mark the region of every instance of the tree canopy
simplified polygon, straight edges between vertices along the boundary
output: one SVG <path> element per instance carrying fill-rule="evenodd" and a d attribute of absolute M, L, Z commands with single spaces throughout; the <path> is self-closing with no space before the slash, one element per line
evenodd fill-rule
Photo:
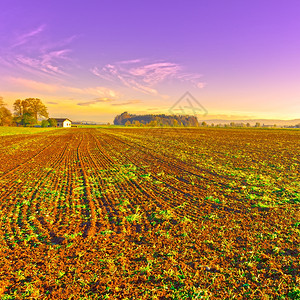
<path fill-rule="evenodd" d="M 50 118 L 48 121 L 50 127 L 56 127 L 57 125 L 57 120 L 53 118 Z"/>
<path fill-rule="evenodd" d="M 196 116 L 178 115 L 167 115 L 163 114 L 157 115 L 136 115 L 130 114 L 127 112 L 122 113 L 122 114 L 115 117 L 114 122 L 115 125 L 127 125 L 131 124 L 139 126 L 141 125 L 152 126 L 171 126 L 175 127 L 180 126 L 190 126 L 195 127 L 199 126 L 198 120 L 197 120 Z"/>
<path fill-rule="evenodd" d="M 37 123 L 39 117 L 41 117 L 48 118 L 48 114 L 46 106 L 44 105 L 40 99 L 36 98 L 26 98 L 28 99 L 21 100 L 19 99 L 15 101 L 13 107 L 14 107 L 15 121 L 20 124 L 25 125 L 32 125 L 36 123 Z"/>
<path fill-rule="evenodd" d="M 2 97 L 0 97 L 0 126 L 6 126 L 11 125 L 12 121 L 12 115 L 10 111 L 5 107 L 5 104 Z"/>

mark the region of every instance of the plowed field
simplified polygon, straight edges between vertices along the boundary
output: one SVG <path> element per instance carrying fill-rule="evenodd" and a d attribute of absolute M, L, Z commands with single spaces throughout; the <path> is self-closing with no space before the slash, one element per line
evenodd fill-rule
<path fill-rule="evenodd" d="M 55 130 L 38 134 L 0 136 L 0 291 L 1 299 L 300 299 L 300 212 L 300 131 L 287 130 L 223 129 L 172 129 L 118 128 L 84 129 L 75 128 Z"/>

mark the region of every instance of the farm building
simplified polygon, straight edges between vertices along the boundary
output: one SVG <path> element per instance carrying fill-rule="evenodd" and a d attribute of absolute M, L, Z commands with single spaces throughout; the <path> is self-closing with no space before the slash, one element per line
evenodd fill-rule
<path fill-rule="evenodd" d="M 57 122 L 57 127 L 71 127 L 72 121 L 66 118 L 54 118 Z"/>

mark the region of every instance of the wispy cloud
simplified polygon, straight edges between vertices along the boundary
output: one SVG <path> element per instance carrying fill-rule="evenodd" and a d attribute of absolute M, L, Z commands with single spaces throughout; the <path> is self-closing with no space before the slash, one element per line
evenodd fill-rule
<path fill-rule="evenodd" d="M 64 75 L 68 75 L 66 71 L 66 66 L 72 62 L 70 55 L 71 51 L 70 44 L 76 37 L 76 36 L 67 37 L 64 39 L 56 41 L 51 41 L 45 31 L 47 25 L 43 24 L 26 32 L 17 36 L 6 48 L 0 47 L 0 56 L 1 54 L 0 64 L 9 67 L 13 70 L 19 71 L 22 70 L 32 74 L 40 76 L 42 74 L 53 77 L 58 77 Z"/>
<path fill-rule="evenodd" d="M 126 60 L 120 61 L 116 64 L 122 64 L 120 65 L 125 64 L 139 63 L 143 61 L 142 59 L 133 59 L 131 60 Z"/>
<path fill-rule="evenodd" d="M 65 85 L 64 89 L 69 92 L 71 93 L 85 95 L 91 95 L 101 97 L 105 97 L 114 98 L 118 97 L 119 93 L 111 89 L 104 87 L 98 87 L 82 88 L 78 88 L 66 86 Z"/>
<path fill-rule="evenodd" d="M 26 43 L 33 37 L 34 37 L 40 33 L 43 32 L 46 26 L 47 25 L 43 24 L 38 27 L 30 31 L 20 35 L 16 38 L 16 42 L 12 45 L 12 48 L 19 46 Z"/>
<path fill-rule="evenodd" d="M 129 69 L 129 74 L 130 74 L 136 77 L 140 77 L 144 82 L 149 84 L 150 85 L 154 85 L 166 79 L 166 78 L 175 76 L 178 72 L 181 69 L 179 65 L 178 65 L 174 63 L 165 62 L 161 63 L 154 63 L 132 68 Z"/>
<path fill-rule="evenodd" d="M 62 65 L 62 61 L 68 60 L 67 55 L 72 50 L 68 49 L 64 49 L 56 51 L 50 51 L 46 53 L 40 54 L 34 57 L 32 57 L 22 54 L 18 54 L 13 58 L 15 65 L 28 70 L 40 72 L 50 75 L 66 75 L 66 72 L 63 71 Z"/>
<path fill-rule="evenodd" d="M 98 98 L 100 99 L 95 99 L 91 101 L 89 101 L 77 103 L 77 105 L 82 106 L 88 106 L 99 103 L 106 103 L 110 102 L 115 101 L 115 99 L 107 98 Z"/>
<path fill-rule="evenodd" d="M 114 103 L 111 105 L 116 106 L 123 106 L 137 104 L 142 103 L 142 101 L 140 100 L 129 100 L 129 101 L 118 103 Z"/>
<path fill-rule="evenodd" d="M 141 59 L 135 59 L 133 60 L 128 60 L 122 61 L 112 64 L 108 64 L 101 68 L 94 67 L 91 71 L 94 75 L 111 82 L 116 82 L 130 88 L 146 94 L 158 95 L 157 85 L 162 82 L 169 80 L 178 80 L 183 82 L 187 82 L 196 87 L 203 88 L 206 84 L 201 80 L 202 74 L 197 74 L 185 72 L 183 67 L 181 65 L 171 62 L 164 61 L 154 62 L 147 62 Z"/>
<path fill-rule="evenodd" d="M 17 55 L 14 59 L 14 61 L 15 65 L 24 70 L 25 70 L 36 73 L 43 73 L 49 75 L 57 76 L 58 75 L 66 75 L 66 73 L 62 70 L 63 69 L 57 65 L 60 65 L 56 63 L 58 57 L 51 57 L 51 53 L 46 55 L 42 55 L 36 58 L 32 58 L 27 56 L 21 55 Z"/>

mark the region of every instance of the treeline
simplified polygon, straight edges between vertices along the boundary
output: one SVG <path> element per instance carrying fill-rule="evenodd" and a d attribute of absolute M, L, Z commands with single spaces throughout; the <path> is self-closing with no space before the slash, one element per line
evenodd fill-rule
<path fill-rule="evenodd" d="M 12 113 L 6 108 L 6 104 L 4 102 L 2 97 L 0 97 L 0 126 L 7 126 L 11 125 L 12 121 Z"/>
<path fill-rule="evenodd" d="M 14 102 L 13 106 L 14 112 L 12 113 L 6 106 L 4 102 L 2 97 L 0 97 L 0 126 L 13 126 L 11 125 L 20 126 L 32 126 L 38 123 L 38 118 L 48 118 L 48 112 L 46 107 L 39 98 L 29 98 L 22 100 L 19 99 Z M 43 119 L 42 124 L 43 127 L 49 126 L 49 122 Z"/>
<path fill-rule="evenodd" d="M 138 115 L 130 114 L 127 112 L 122 113 L 122 114 L 115 117 L 114 122 L 115 125 L 136 126 L 165 126 L 178 127 L 182 126 L 187 127 L 198 127 L 199 125 L 197 118 L 195 116 L 175 115 L 167 115 L 163 114 L 157 115 Z"/>

